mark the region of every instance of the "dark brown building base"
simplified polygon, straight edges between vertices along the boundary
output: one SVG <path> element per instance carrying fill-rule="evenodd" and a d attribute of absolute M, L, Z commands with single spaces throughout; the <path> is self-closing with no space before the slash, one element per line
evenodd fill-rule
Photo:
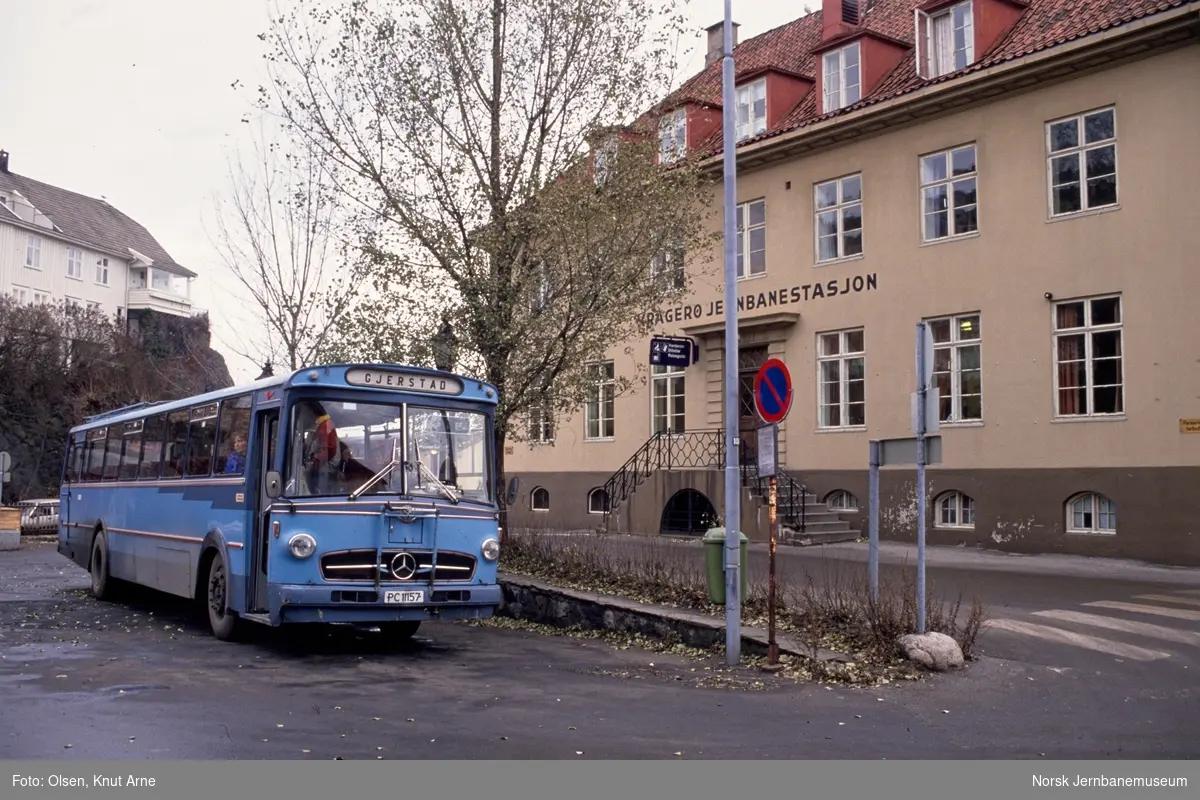
<path fill-rule="evenodd" d="M 927 469 L 927 542 L 934 545 L 967 545 L 1025 554 L 1045 553 L 1132 559 L 1171 566 L 1200 566 L 1200 468 L 945 470 Z M 606 529 L 612 532 L 657 535 L 661 533 L 686 533 L 687 514 L 691 514 L 696 536 L 709 524 L 718 524 L 724 498 L 723 472 L 713 469 L 652 474 L 608 519 L 602 513 L 588 513 L 590 492 L 603 488 L 608 473 L 520 473 L 521 489 L 509 520 L 512 527 L 564 531 Z M 916 474 L 914 469 L 886 469 L 880 472 L 880 535 L 883 540 L 915 542 L 917 533 Z M 793 473 L 820 502 L 841 489 L 857 498 L 857 509 L 836 509 L 862 536 L 868 535 L 868 473 L 864 471 Z M 1068 503 L 1082 493 L 1095 493 L 1116 504 L 1116 533 L 1075 533 L 1068 530 Z M 973 526 L 944 527 L 939 521 L 937 501 L 947 492 L 960 492 L 974 500 Z M 749 492 L 742 490 L 742 531 L 753 540 L 764 541 L 768 536 L 767 507 Z M 549 492 L 549 511 L 531 511 L 531 494 L 537 487 Z M 679 491 L 692 490 L 708 501 L 680 503 Z M 718 515 L 716 523 L 706 516 L 706 504 Z"/>

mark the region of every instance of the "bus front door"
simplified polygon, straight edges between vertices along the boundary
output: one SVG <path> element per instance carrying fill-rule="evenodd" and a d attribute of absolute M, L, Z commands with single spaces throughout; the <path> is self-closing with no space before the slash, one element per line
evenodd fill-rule
<path fill-rule="evenodd" d="M 267 575 L 270 530 L 269 523 L 271 500 L 266 493 L 266 473 L 275 468 L 274 457 L 278 432 L 279 411 L 274 409 L 261 412 L 256 419 L 256 438 L 259 443 L 257 464 L 258 480 L 258 491 L 255 499 L 253 541 L 251 551 L 250 579 L 248 585 L 250 594 L 248 608 L 255 613 L 267 612 L 268 602 Z"/>

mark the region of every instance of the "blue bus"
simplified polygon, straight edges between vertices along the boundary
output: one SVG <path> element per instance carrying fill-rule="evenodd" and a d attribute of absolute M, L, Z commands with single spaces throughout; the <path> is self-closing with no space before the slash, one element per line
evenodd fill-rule
<path fill-rule="evenodd" d="M 399 365 L 345 364 L 321 366 L 180 400 L 134 405 L 95 416 L 70 431 L 60 494 L 58 552 L 90 572 L 92 592 L 99 599 L 114 598 L 124 584 L 135 584 L 197 601 L 205 609 L 215 637 L 235 639 L 247 624 L 344 623 L 375 627 L 396 638 L 411 637 L 424 619 L 490 618 L 502 601 L 496 573 L 500 544 L 493 430 L 497 393 L 492 385 L 451 373 Z"/>

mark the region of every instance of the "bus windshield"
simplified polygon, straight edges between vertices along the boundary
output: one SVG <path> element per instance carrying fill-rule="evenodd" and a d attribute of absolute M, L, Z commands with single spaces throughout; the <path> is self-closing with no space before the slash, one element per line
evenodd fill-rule
<path fill-rule="evenodd" d="M 492 502 L 492 489 L 487 447 L 487 415 L 477 412 L 409 405 L 302 400 L 293 407 L 284 494 L 290 497 L 313 496 L 346 496 L 368 483 L 401 452 L 404 463 L 370 486 L 367 493 L 423 496 L 478 502 Z"/>

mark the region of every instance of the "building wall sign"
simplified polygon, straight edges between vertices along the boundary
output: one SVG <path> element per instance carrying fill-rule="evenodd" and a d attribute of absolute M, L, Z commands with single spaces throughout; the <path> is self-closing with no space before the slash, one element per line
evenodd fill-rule
<path fill-rule="evenodd" d="M 666 337 L 653 337 L 651 341 L 650 358 L 650 363 L 655 366 L 688 367 L 695 363 L 697 350 L 692 340 L 684 338 Z"/>
<path fill-rule="evenodd" d="M 870 273 L 839 279 L 832 279 L 823 283 L 806 284 L 748 293 L 738 297 L 738 312 L 743 312 L 771 308 L 848 294 L 877 290 L 877 273 Z M 717 300 L 706 303 L 682 304 L 667 309 L 648 312 L 643 317 L 643 321 L 652 324 L 671 324 L 724 316 L 724 300 Z"/>

